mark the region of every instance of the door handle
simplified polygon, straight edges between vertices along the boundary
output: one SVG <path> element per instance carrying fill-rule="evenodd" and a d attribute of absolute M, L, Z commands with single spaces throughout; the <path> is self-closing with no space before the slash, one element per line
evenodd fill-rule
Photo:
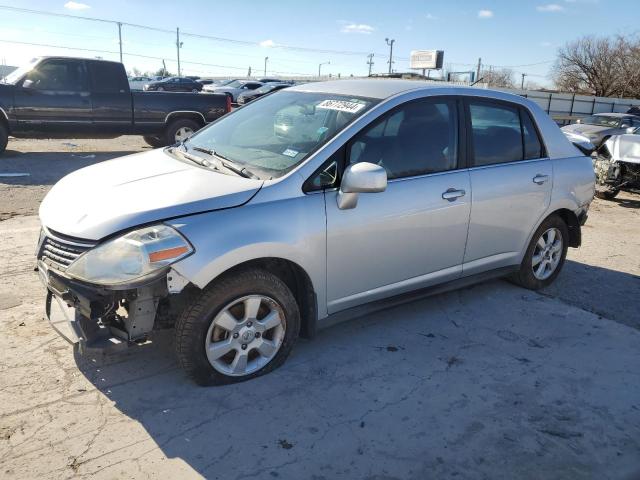
<path fill-rule="evenodd" d="M 465 190 L 460 190 L 452 188 L 449 188 L 448 190 L 443 193 L 442 194 L 442 198 L 451 202 L 457 199 L 458 198 L 462 197 L 466 194 Z"/>
<path fill-rule="evenodd" d="M 539 185 L 541 185 L 545 183 L 548 180 L 549 176 L 547 175 L 537 174 L 532 180 L 533 180 L 533 182 Z"/>

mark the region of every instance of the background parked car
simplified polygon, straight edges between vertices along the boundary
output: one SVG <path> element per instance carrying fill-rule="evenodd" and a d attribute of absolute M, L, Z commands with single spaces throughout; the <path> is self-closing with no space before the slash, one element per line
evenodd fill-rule
<path fill-rule="evenodd" d="M 633 115 L 621 113 L 602 113 L 589 116 L 578 120 L 576 124 L 567 125 L 561 129 L 565 132 L 569 132 L 585 136 L 597 147 L 603 144 L 608 138 L 614 135 L 633 134 L 640 132 L 640 117 Z"/>
<path fill-rule="evenodd" d="M 293 86 L 287 83 L 280 83 L 272 82 L 264 85 L 254 90 L 251 90 L 240 93 L 237 98 L 237 103 L 241 105 L 245 104 L 262 96 L 269 93 L 286 88 Z"/>
<path fill-rule="evenodd" d="M 257 80 L 257 81 L 263 83 L 268 83 L 273 82 L 282 83 L 282 80 L 274 78 L 262 78 Z"/>
<path fill-rule="evenodd" d="M 145 85 L 156 80 L 152 77 L 144 76 L 137 76 L 129 78 L 129 84 L 130 90 L 143 90 Z"/>
<path fill-rule="evenodd" d="M 161 91 L 184 92 L 191 92 L 196 93 L 202 91 L 203 85 L 200 83 L 191 79 L 183 77 L 170 77 L 160 81 L 147 84 L 144 88 L 145 91 Z"/>
<path fill-rule="evenodd" d="M 203 89 L 208 92 L 220 93 L 224 93 L 228 95 L 234 103 L 237 102 L 237 98 L 239 94 L 257 89 L 261 87 L 263 83 L 255 81 L 241 80 L 234 80 L 222 86 L 216 86 L 210 85 Z"/>

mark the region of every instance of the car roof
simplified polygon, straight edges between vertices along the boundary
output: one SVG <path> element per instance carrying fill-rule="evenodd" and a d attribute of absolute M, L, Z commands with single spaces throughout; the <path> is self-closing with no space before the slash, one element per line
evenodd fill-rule
<path fill-rule="evenodd" d="M 621 118 L 633 117 L 636 115 L 624 113 L 598 113 L 593 115 L 594 116 L 610 117 Z"/>
<path fill-rule="evenodd" d="M 491 96 L 523 103 L 522 97 L 504 92 L 488 89 L 474 87 L 456 86 L 444 83 L 429 83 L 419 80 L 382 79 L 368 79 L 340 80 L 321 82 L 312 82 L 293 86 L 287 90 L 292 91 L 348 95 L 379 99 L 383 100 L 399 94 L 411 91 L 420 91 L 439 90 L 442 94 L 455 95 L 470 95 Z"/>

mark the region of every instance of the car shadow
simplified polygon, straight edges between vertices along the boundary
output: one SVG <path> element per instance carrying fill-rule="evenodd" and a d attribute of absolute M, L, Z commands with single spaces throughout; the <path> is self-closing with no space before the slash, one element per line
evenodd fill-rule
<path fill-rule="evenodd" d="M 640 208 L 640 200 L 633 198 L 623 198 L 617 197 L 611 200 L 612 201 L 623 207 L 628 208 L 636 208 L 634 209 Z"/>
<path fill-rule="evenodd" d="M 551 285 L 541 292 L 604 317 L 640 330 L 640 317 L 637 300 L 640 296 L 640 276 L 574 261 L 567 260 L 561 273 Z"/>
<path fill-rule="evenodd" d="M 524 477 L 534 468 L 542 476 L 569 476 L 594 458 L 608 458 L 609 453 L 587 454 L 600 430 L 587 431 L 580 418 L 591 418 L 591 387 L 578 386 L 573 379 L 584 376 L 595 384 L 622 381 L 615 375 L 594 375 L 599 360 L 620 340 L 604 339 L 617 331 L 608 327 L 601 340 L 588 336 L 598 321 L 591 313 L 569 314 L 545 296 L 559 296 L 578 301 L 600 289 L 599 281 L 640 288 L 637 276 L 586 269 L 570 261 L 562 283 L 541 295 L 499 280 L 411 302 L 324 329 L 311 341 L 301 340 L 282 368 L 248 382 L 209 388 L 198 387 L 189 380 L 174 361 L 172 330 L 158 332 L 150 343 L 114 356 L 75 358 L 79 369 L 123 414 L 139 423 L 154 442 L 135 434 L 112 447 L 127 450 L 136 458 L 161 454 L 171 459 L 179 459 L 205 478 L 441 478 L 462 473 L 462 477 L 489 478 L 497 473 L 490 465 L 500 463 L 511 478 Z M 560 428 L 583 432 L 571 437 L 571 449 L 559 444 L 552 428 L 537 424 L 554 421 L 553 416 L 570 419 Z M 604 461 L 588 465 L 592 472 L 616 466 Z M 607 428 L 614 435 L 626 435 L 623 425 Z M 612 361 L 624 368 L 627 353 Z M 605 423 L 613 421 L 617 407 L 612 406 Z M 573 409 L 567 418 L 564 396 Z M 117 438 L 115 431 L 102 433 L 108 438 Z M 530 445 L 537 445 L 538 455 L 531 455 Z M 540 392 L 553 392 L 548 399 Z"/>
<path fill-rule="evenodd" d="M 52 185 L 71 172 L 103 161 L 140 152 L 125 150 L 121 151 L 95 152 L 90 151 L 84 152 L 80 151 L 74 152 L 65 151 L 29 152 L 19 152 L 12 150 L 6 150 L 0 157 L 0 183 L 11 185 Z M 2 176 L 2 174 L 29 174 L 17 176 Z"/>

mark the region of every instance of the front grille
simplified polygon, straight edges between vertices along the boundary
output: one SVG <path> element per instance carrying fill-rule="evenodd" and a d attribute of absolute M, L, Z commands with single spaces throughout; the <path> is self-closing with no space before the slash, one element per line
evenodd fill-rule
<path fill-rule="evenodd" d="M 39 251 L 38 258 L 44 262 L 47 266 L 61 271 L 65 271 L 71 263 L 77 259 L 82 254 L 95 246 L 95 242 L 65 236 L 47 231 Z"/>

